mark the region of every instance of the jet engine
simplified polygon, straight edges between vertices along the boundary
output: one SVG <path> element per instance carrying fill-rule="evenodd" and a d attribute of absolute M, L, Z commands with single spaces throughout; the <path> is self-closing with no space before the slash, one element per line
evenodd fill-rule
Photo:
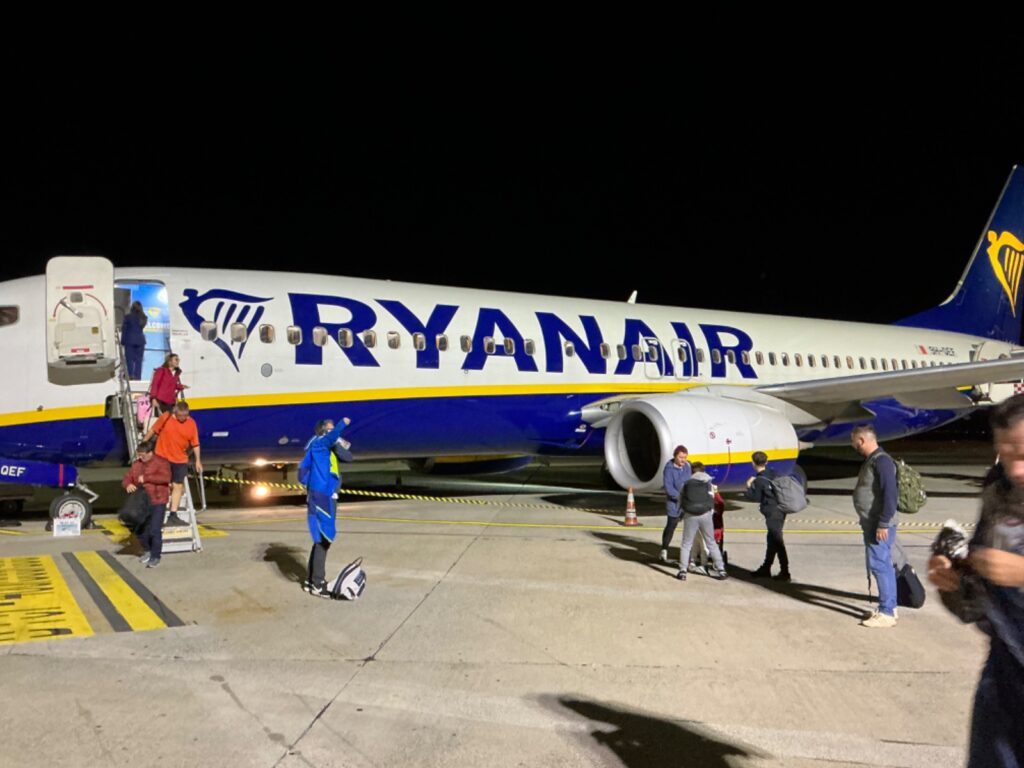
<path fill-rule="evenodd" d="M 790 422 L 776 409 L 756 403 L 726 399 L 708 394 L 672 394 L 652 396 L 626 401 L 608 423 L 604 448 L 608 471 L 620 486 L 642 492 L 653 492 L 662 489 L 662 471 L 677 445 L 687 446 L 691 461 L 699 460 L 721 488 L 742 488 L 751 473 L 750 456 L 755 451 L 764 451 L 769 457 L 772 468 L 784 473 L 792 470 L 799 452 L 798 438 Z"/>

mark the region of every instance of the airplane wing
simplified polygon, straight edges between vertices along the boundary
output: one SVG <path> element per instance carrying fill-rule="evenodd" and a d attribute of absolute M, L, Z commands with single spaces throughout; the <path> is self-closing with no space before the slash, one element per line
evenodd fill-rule
<path fill-rule="evenodd" d="M 755 391 L 795 403 L 835 404 L 856 402 L 886 397 L 911 399 L 915 396 L 929 395 L 933 400 L 944 393 L 953 398 L 964 396 L 957 392 L 957 388 L 992 383 L 1024 379 L 1024 357 L 1012 357 L 1008 359 L 968 363 L 928 368 L 881 372 L 833 378 L 795 382 L 757 387 Z"/>

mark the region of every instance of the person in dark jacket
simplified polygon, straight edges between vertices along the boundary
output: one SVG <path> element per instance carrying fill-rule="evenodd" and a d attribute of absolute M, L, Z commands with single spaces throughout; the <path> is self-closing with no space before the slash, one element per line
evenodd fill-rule
<path fill-rule="evenodd" d="M 666 524 L 663 532 L 660 559 L 662 563 L 669 564 L 668 549 L 680 519 L 679 500 L 679 494 L 684 484 L 692 476 L 692 470 L 688 460 L 688 450 L 684 445 L 679 445 L 674 448 L 672 460 L 666 463 L 663 472 L 663 484 L 666 497 Z M 684 567 L 682 553 L 680 563 Z"/>
<path fill-rule="evenodd" d="M 137 450 L 137 458 L 123 478 L 122 485 L 128 493 L 144 493 L 149 497 L 150 507 L 150 516 L 138 538 L 145 551 L 138 561 L 150 568 L 156 567 L 160 564 L 162 548 L 162 529 L 171 479 L 171 468 L 167 460 L 155 454 L 153 441 L 139 443 Z"/>
<path fill-rule="evenodd" d="M 310 594 L 330 598 L 325 575 L 327 553 L 336 536 L 336 508 L 334 496 L 339 486 L 340 472 L 337 468 L 337 459 L 333 449 L 350 420 L 346 417 L 336 424 L 329 419 L 319 421 L 315 428 L 315 436 L 309 443 L 298 470 L 298 482 L 307 488 L 307 521 L 310 535 L 313 543 L 308 562 L 308 577 L 302 588 Z"/>
<path fill-rule="evenodd" d="M 783 536 L 785 514 L 780 510 L 772 481 L 776 476 L 775 472 L 767 467 L 768 457 L 763 451 L 757 451 L 752 454 L 752 463 L 756 474 L 748 479 L 745 498 L 758 503 L 761 514 L 765 517 L 767 532 L 766 550 L 764 563 L 750 575 L 756 578 L 772 578 L 771 570 L 778 555 L 781 571 L 773 578 L 780 581 L 791 581 L 788 557 Z"/>
<path fill-rule="evenodd" d="M 130 310 L 125 316 L 122 324 L 120 340 L 124 350 L 129 379 L 140 380 L 145 346 L 144 329 L 147 323 L 147 318 L 140 302 L 136 301 L 131 304 Z"/>
<path fill-rule="evenodd" d="M 990 652 L 978 683 L 973 710 L 967 768 L 1024 765 L 1024 732 L 1019 721 L 1024 708 L 1024 395 L 1016 395 L 996 407 L 992 414 L 993 440 L 999 463 L 987 479 L 982 493 L 980 518 L 970 545 L 967 563 L 974 579 L 980 576 L 983 594 L 984 617 L 978 626 L 990 636 Z M 960 593 L 963 570 L 956 568 L 944 555 L 933 555 L 928 564 L 928 577 L 945 596 L 943 603 Z"/>
<path fill-rule="evenodd" d="M 892 562 L 892 549 L 896 543 L 898 518 L 897 511 L 898 491 L 896 465 L 892 458 L 879 446 L 875 429 L 869 425 L 859 425 L 851 431 L 851 445 L 864 459 L 853 494 L 853 504 L 859 516 L 865 547 L 867 569 L 877 583 L 879 599 L 878 609 L 863 619 L 861 625 L 870 628 L 891 628 L 897 623 L 897 604 L 896 577 Z"/>

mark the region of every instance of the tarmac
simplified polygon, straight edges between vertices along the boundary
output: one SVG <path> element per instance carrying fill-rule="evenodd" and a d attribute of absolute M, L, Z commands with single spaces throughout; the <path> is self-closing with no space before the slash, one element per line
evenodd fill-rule
<path fill-rule="evenodd" d="M 310 544 L 300 498 L 257 508 L 214 508 L 203 513 L 203 552 L 167 555 L 155 570 L 140 566 L 137 549 L 109 513 L 96 515 L 101 526 L 76 538 L 53 538 L 40 516 L 0 531 L 0 667 L 4 683 L 0 720 L 5 766 L 523 766 L 955 766 L 964 764 L 973 691 L 987 648 L 987 638 L 944 611 L 931 586 L 923 609 L 901 609 L 897 628 L 873 631 L 857 624 L 870 610 L 863 549 L 849 499 L 857 464 L 825 462 L 812 475 L 811 507 L 788 520 L 786 533 L 793 583 L 750 579 L 764 552 L 764 525 L 752 504 L 731 501 L 725 519 L 730 578 L 723 582 L 695 575 L 677 582 L 674 568 L 657 563 L 664 506 L 655 498 L 638 500 L 641 527 L 623 527 L 624 494 L 552 486 L 476 484 L 471 505 L 438 501 L 341 499 L 338 541 L 329 553 L 329 571 L 361 555 L 369 578 L 365 595 L 354 603 L 325 600 L 300 591 Z M 937 527 L 948 517 L 972 523 L 985 461 L 920 466 L 931 499 L 898 533 L 921 577 Z"/>

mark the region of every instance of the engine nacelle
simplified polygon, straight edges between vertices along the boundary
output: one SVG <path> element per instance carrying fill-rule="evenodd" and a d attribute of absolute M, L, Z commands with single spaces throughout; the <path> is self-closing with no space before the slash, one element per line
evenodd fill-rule
<path fill-rule="evenodd" d="M 690 461 L 698 460 L 706 464 L 706 470 L 722 489 L 742 488 L 752 473 L 750 459 L 753 451 L 762 450 L 769 456 L 769 466 L 783 474 L 793 470 L 799 451 L 798 439 L 790 422 L 777 410 L 763 405 L 698 394 L 669 394 L 626 401 L 609 423 L 605 438 L 605 458 L 609 472 L 620 486 L 642 492 L 653 492 L 662 489 L 662 468 L 672 457 L 673 448 L 681 444 L 688 448 Z"/>

